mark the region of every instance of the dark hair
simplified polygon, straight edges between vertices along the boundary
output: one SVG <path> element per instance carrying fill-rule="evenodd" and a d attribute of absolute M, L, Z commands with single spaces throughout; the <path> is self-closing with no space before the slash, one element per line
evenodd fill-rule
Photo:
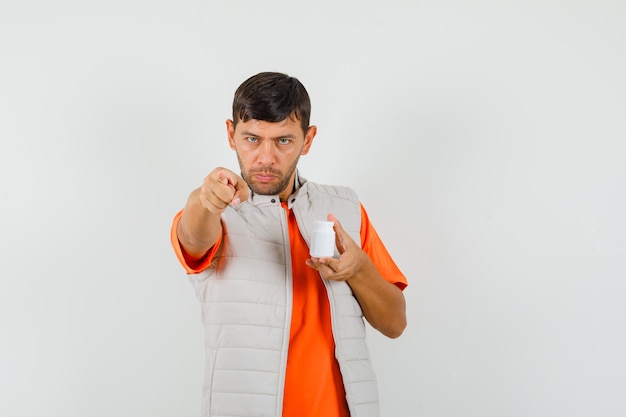
<path fill-rule="evenodd" d="M 290 117 L 300 121 L 304 133 L 308 130 L 311 109 L 310 98 L 304 86 L 295 78 L 282 73 L 272 72 L 263 72 L 249 78 L 241 84 L 235 92 L 232 109 L 233 113 L 233 121 L 235 125 L 240 121 L 247 122 L 250 118 L 269 122 L 280 122 Z"/>

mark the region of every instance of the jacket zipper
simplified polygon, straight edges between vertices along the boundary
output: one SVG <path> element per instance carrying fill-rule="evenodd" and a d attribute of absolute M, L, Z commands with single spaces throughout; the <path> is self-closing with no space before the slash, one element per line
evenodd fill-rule
<path fill-rule="evenodd" d="M 291 261 L 291 256 L 290 239 L 288 225 L 288 209 L 284 209 L 279 202 L 278 207 L 281 212 L 279 216 L 285 251 L 285 274 L 286 278 L 285 283 L 285 301 L 286 305 L 282 352 L 282 356 L 278 387 L 279 391 L 277 397 L 277 407 L 276 416 L 281 417 L 283 408 L 285 382 L 286 378 L 286 371 L 290 337 L 290 332 L 293 303 L 293 281 Z"/>

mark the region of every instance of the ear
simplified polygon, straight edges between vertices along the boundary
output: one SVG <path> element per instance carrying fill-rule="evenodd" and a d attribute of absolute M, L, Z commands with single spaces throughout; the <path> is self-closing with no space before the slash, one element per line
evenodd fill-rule
<path fill-rule="evenodd" d="M 232 150 L 236 150 L 235 144 L 234 137 L 235 128 L 234 123 L 232 120 L 228 119 L 225 123 L 228 137 L 229 145 Z"/>
<path fill-rule="evenodd" d="M 317 127 L 313 125 L 307 129 L 306 135 L 305 133 L 304 143 L 302 148 L 301 155 L 306 155 L 309 151 L 317 132 Z"/>

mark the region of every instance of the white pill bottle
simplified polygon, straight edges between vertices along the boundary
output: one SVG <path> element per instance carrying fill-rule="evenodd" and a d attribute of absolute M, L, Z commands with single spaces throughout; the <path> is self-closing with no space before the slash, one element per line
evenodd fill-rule
<path fill-rule="evenodd" d="M 330 257 L 334 257 L 335 247 L 335 233 L 333 227 L 334 223 L 330 221 L 315 221 L 310 244 L 310 255 L 315 258 Z"/>

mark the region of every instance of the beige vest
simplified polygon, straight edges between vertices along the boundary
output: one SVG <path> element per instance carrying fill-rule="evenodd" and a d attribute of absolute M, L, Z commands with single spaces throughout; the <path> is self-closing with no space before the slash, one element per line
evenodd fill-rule
<path fill-rule="evenodd" d="M 204 377 L 202 417 L 248 416 L 281 417 L 284 383 L 289 339 L 292 302 L 292 273 L 287 218 L 278 196 L 253 195 L 250 199 L 235 207 L 229 207 L 222 215 L 224 234 L 223 242 L 208 270 L 189 276 L 202 306 L 202 317 L 205 330 L 206 367 Z M 365 328 L 361 309 L 347 283 L 324 280 L 328 292 L 332 318 L 332 326 L 336 347 L 335 354 L 341 370 L 351 417 L 379 417 L 377 385 L 365 340 Z M 356 242 L 360 242 L 360 206 L 356 194 L 348 188 L 322 185 L 306 182 L 288 200 L 289 207 L 294 211 L 300 231 L 308 244 L 314 220 L 325 220 L 328 213 L 333 213 Z"/>

